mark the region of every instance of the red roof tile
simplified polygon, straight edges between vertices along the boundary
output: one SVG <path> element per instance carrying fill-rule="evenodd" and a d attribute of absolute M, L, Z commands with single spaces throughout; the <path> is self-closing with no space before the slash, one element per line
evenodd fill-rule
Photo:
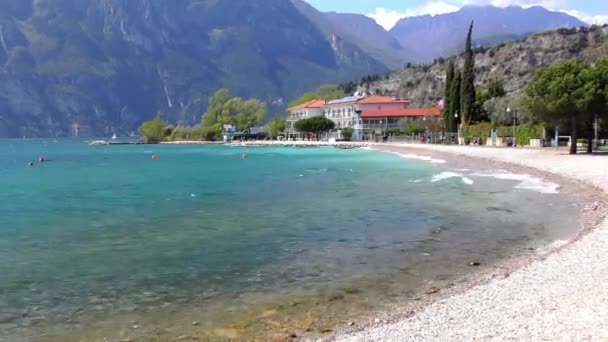
<path fill-rule="evenodd" d="M 325 105 L 325 101 L 315 99 L 299 105 L 292 107 L 288 109 L 290 111 L 300 109 L 306 109 L 311 108 L 316 109 L 321 108 Z"/>
<path fill-rule="evenodd" d="M 441 113 L 440 109 L 436 108 L 413 108 L 411 109 L 385 110 L 375 110 L 363 111 L 361 115 L 363 118 L 378 117 L 403 117 L 426 116 L 439 116 Z"/>

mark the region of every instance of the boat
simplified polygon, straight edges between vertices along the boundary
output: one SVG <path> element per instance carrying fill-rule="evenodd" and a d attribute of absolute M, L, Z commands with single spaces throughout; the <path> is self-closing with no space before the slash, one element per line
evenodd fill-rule
<path fill-rule="evenodd" d="M 114 133 L 111 139 L 114 140 L 118 139 L 117 138 L 117 137 L 116 133 Z"/>

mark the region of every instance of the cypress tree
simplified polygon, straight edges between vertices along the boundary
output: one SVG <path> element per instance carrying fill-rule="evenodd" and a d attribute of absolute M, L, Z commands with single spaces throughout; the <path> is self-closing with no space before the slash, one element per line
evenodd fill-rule
<path fill-rule="evenodd" d="M 472 47 L 472 35 L 474 23 L 473 20 L 470 25 L 465 44 L 465 55 L 464 68 L 462 74 L 461 108 L 462 118 L 463 125 L 467 125 L 473 117 L 475 109 L 476 98 L 475 79 L 474 69 L 475 65 L 475 59 Z"/>
<path fill-rule="evenodd" d="M 450 94 L 450 107 L 449 111 L 450 113 L 450 117 L 448 121 L 448 125 L 449 131 L 453 133 L 457 131 L 457 126 L 462 118 L 462 112 L 460 111 L 461 105 L 461 87 L 462 79 L 460 71 L 456 67 L 454 73 L 454 78 L 451 85 Z M 459 114 L 458 118 L 455 118 L 455 114 Z"/>
<path fill-rule="evenodd" d="M 444 99 L 443 116 L 445 125 L 445 129 L 449 132 L 453 132 L 452 127 L 453 129 L 454 113 L 451 112 L 452 109 L 451 104 L 452 93 L 451 95 L 451 88 L 454 78 L 455 69 L 454 60 L 450 59 L 446 72 L 446 82 L 444 94 Z"/>

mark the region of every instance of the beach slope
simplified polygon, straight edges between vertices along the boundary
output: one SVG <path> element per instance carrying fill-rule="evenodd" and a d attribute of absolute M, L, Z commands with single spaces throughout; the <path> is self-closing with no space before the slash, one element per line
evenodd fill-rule
<path fill-rule="evenodd" d="M 496 279 L 461 293 L 433 303 L 414 315 L 396 312 L 391 314 L 403 317 L 388 323 L 380 323 L 364 329 L 332 338 L 338 341 L 468 341 L 477 340 L 566 341 L 608 341 L 608 221 L 603 221 L 600 225 L 574 242 L 543 260 L 534 262 L 502 278 Z M 480 148 L 472 147 L 421 145 L 399 145 L 406 150 L 417 149 L 422 156 L 427 151 L 456 154 L 525 166 L 592 184 L 608 193 L 608 156 L 566 155 L 565 151 L 543 150 Z M 397 148 L 395 144 L 377 146 L 378 150 L 384 147 Z M 604 204 L 598 203 L 596 207 L 586 210 L 596 210 Z M 603 195 L 598 193 L 598 201 L 602 201 Z"/>

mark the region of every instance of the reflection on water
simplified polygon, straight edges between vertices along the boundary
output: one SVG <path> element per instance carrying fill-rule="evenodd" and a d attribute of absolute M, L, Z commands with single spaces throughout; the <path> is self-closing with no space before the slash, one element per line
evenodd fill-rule
<path fill-rule="evenodd" d="M 0 228 L 0 340 L 33 339 L 62 341 L 71 336 L 93 339 L 153 336 L 200 336 L 221 339 L 324 331 L 401 299 L 415 299 L 470 272 L 469 261 L 481 261 L 484 266 L 512 251 L 530 253 L 528 249 L 572 234 L 578 212 L 567 196 L 517 189 L 514 180 L 479 177 L 465 183 L 458 177 L 440 177 L 450 166 L 367 151 L 268 149 L 174 146 L 92 147 L 64 140 L 51 146 L 29 141 L 12 143 L 7 161 L 0 168 L 7 173 L 0 181 L 0 214 L 5 220 Z M 24 156 L 45 154 L 52 162 L 29 169 L 22 168 Z M 150 152 L 159 155 L 157 162 L 149 159 Z M 244 151 L 249 159 L 239 158 Z"/>

